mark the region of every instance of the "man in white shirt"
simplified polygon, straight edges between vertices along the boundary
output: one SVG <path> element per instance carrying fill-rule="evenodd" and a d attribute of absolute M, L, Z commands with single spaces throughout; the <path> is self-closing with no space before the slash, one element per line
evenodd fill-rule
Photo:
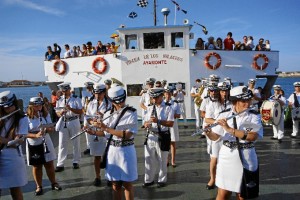
<path fill-rule="evenodd" d="M 295 92 L 291 94 L 289 98 L 288 97 L 289 106 L 292 110 L 292 115 L 293 127 L 293 131 L 290 137 L 292 138 L 296 138 L 298 134 L 299 130 L 299 126 L 300 118 L 299 114 L 300 112 L 300 104 L 299 106 L 300 98 L 300 82 L 295 82 L 294 84 Z"/>

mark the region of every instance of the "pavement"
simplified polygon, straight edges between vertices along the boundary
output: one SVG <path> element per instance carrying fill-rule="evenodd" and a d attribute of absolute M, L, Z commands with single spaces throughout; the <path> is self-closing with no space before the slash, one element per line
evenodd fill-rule
<path fill-rule="evenodd" d="M 188 121 L 188 129 L 184 129 L 183 125 L 180 121 L 180 140 L 177 144 L 177 168 L 168 167 L 168 179 L 167 186 L 162 188 L 158 188 L 154 185 L 147 188 L 142 188 L 144 173 L 144 153 L 143 144 L 145 133 L 141 129 L 135 139 L 135 143 L 138 159 L 138 180 L 134 182 L 134 195 L 136 200 L 143 199 L 151 199 L 206 200 L 216 199 L 217 189 L 207 190 L 206 185 L 209 179 L 209 156 L 206 152 L 206 139 L 201 139 L 197 136 L 191 136 L 194 131 L 195 126 L 193 121 Z M 273 133 L 271 127 L 264 127 L 264 138 L 256 143 L 256 148 L 260 164 L 260 197 L 256 199 L 267 200 L 300 200 L 300 136 L 293 140 L 289 136 L 292 130 L 286 130 L 285 137 L 281 143 L 275 140 L 270 139 Z M 29 181 L 27 185 L 22 188 L 25 199 L 40 199 L 77 200 L 82 199 L 91 200 L 95 199 L 108 200 L 112 199 L 112 192 L 111 188 L 106 186 L 104 170 L 101 170 L 102 184 L 100 187 L 93 186 L 94 174 L 93 161 L 93 157 L 82 154 L 82 159 L 80 163 L 80 169 L 72 169 L 72 162 L 71 145 L 69 145 L 69 153 L 67 161 L 65 164 L 65 171 L 55 174 L 59 183 L 64 189 L 61 191 L 52 191 L 50 183 L 44 169 L 43 180 L 44 195 L 38 197 L 34 196 L 35 185 L 30 167 L 26 167 Z M 11 199 L 8 188 L 2 191 L 1 200 Z M 51 136 L 57 153 L 58 138 L 58 134 L 53 133 Z M 85 149 L 85 136 L 81 135 L 81 141 L 82 153 Z M 231 199 L 235 199 L 234 193 Z"/>

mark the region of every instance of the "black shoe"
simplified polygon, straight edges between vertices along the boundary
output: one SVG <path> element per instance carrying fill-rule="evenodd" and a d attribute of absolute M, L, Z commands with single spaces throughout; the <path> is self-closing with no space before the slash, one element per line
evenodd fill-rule
<path fill-rule="evenodd" d="M 210 185 L 206 185 L 206 188 L 207 190 L 211 190 L 215 188 L 215 184 L 211 185 L 210 187 Z"/>
<path fill-rule="evenodd" d="M 73 169 L 79 169 L 79 164 L 77 163 L 73 163 Z"/>
<path fill-rule="evenodd" d="M 143 187 L 146 188 L 144 187 L 148 187 L 154 184 L 154 181 L 153 181 L 149 183 L 145 183 L 141 186 Z"/>
<path fill-rule="evenodd" d="M 95 178 L 94 182 L 93 183 L 94 186 L 100 186 L 101 184 L 101 179 L 99 178 Z"/>
<path fill-rule="evenodd" d="M 55 172 L 60 172 L 64 171 L 64 167 L 56 167 Z"/>
<path fill-rule="evenodd" d="M 278 139 L 278 143 L 282 143 L 282 139 Z"/>
<path fill-rule="evenodd" d="M 172 167 L 175 168 L 178 166 L 176 164 L 172 164 Z"/>
<path fill-rule="evenodd" d="M 296 138 L 296 136 L 290 135 L 291 138 Z"/>
<path fill-rule="evenodd" d="M 112 182 L 111 181 L 107 181 L 107 185 L 108 187 L 112 187 Z"/>
<path fill-rule="evenodd" d="M 37 189 L 34 194 L 36 195 L 34 196 L 38 196 L 43 195 L 43 191 L 42 187 L 37 187 Z"/>
<path fill-rule="evenodd" d="M 89 155 L 90 153 L 90 149 L 86 149 L 83 153 L 85 155 Z"/>
<path fill-rule="evenodd" d="M 57 191 L 62 190 L 62 188 L 58 183 L 54 183 L 50 186 L 52 186 L 52 190 L 56 190 Z"/>
<path fill-rule="evenodd" d="M 166 186 L 166 183 L 160 182 L 157 183 L 157 188 L 161 188 Z"/>
<path fill-rule="evenodd" d="M 272 140 L 276 140 L 278 139 L 272 136 L 270 139 Z"/>

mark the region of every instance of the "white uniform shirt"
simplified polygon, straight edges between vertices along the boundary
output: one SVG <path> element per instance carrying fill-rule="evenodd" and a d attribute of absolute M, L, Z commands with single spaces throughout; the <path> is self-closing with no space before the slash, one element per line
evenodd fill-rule
<path fill-rule="evenodd" d="M 15 134 L 18 135 L 27 135 L 28 133 L 28 118 L 26 117 L 24 117 L 20 119 L 19 124 L 16 129 Z M 4 120 L 5 125 L 1 130 L 0 135 L 1 137 L 5 137 L 11 126 L 13 122 L 13 117 L 10 117 Z"/>
<path fill-rule="evenodd" d="M 183 91 L 185 90 L 177 91 L 179 90 L 174 90 L 173 94 L 175 95 L 177 93 L 176 97 L 174 97 L 174 99 L 180 102 L 183 102 L 184 100 L 184 95 L 182 91 Z"/>
<path fill-rule="evenodd" d="M 52 121 L 49 113 L 46 118 L 42 117 L 41 118 L 41 119 L 34 116 L 34 118 L 32 119 L 28 118 L 29 132 L 34 132 L 39 131 L 41 130 L 37 127 L 41 124 L 47 124 L 52 123 Z M 43 142 L 43 138 L 41 137 L 39 138 L 28 138 L 27 141 L 28 141 L 30 145 L 37 145 L 42 143 Z"/>
<path fill-rule="evenodd" d="M 227 109 L 228 109 L 232 108 L 232 104 L 228 101 L 226 101 L 223 105 L 218 101 L 210 101 L 208 104 L 205 115 L 205 118 L 210 118 L 215 119 L 219 116 L 221 112 Z"/>
<path fill-rule="evenodd" d="M 269 98 L 273 100 L 274 100 L 278 99 L 282 101 L 284 104 L 282 107 L 284 108 L 286 106 L 287 102 L 286 98 L 284 96 L 280 95 L 273 95 Z M 284 112 L 281 113 L 284 114 Z"/>
<path fill-rule="evenodd" d="M 68 105 L 72 108 L 77 109 L 82 109 L 82 105 L 80 99 L 78 98 L 70 97 L 70 98 L 66 100 L 67 105 Z M 57 109 L 59 107 L 64 107 L 66 106 L 65 103 L 65 98 L 63 95 L 61 98 L 57 100 L 56 105 Z M 66 117 L 71 117 L 78 116 L 78 114 L 76 114 L 69 110 L 68 112 L 67 110 Z"/>
<path fill-rule="evenodd" d="M 261 95 L 258 89 L 253 89 L 247 88 L 252 91 L 253 95 L 254 95 L 259 98 L 261 98 Z M 252 99 L 252 104 L 256 104 L 259 102 L 256 100 Z"/>
<path fill-rule="evenodd" d="M 289 103 L 291 103 L 293 108 L 295 107 L 294 103 L 295 103 L 294 93 L 292 93 L 288 99 Z M 297 94 L 296 95 L 296 96 L 298 100 L 298 101 L 300 105 L 300 93 L 299 93 Z"/>
<path fill-rule="evenodd" d="M 177 114 L 181 115 L 181 110 L 179 104 L 175 102 L 171 99 L 168 103 L 172 105 L 171 106 L 174 112 L 174 115 Z"/>
<path fill-rule="evenodd" d="M 110 110 L 112 106 L 111 102 L 107 100 L 107 105 L 105 99 L 103 99 L 103 100 L 100 104 L 98 108 L 97 107 L 98 104 L 97 99 L 93 99 L 93 101 L 89 102 L 86 113 L 86 115 L 94 115 L 99 112 L 102 112 L 100 113 L 104 114 L 109 110 Z M 85 118 L 84 123 L 85 126 L 88 125 L 86 116 Z"/>
<path fill-rule="evenodd" d="M 143 103 L 147 108 L 149 104 L 150 106 L 150 97 L 148 92 L 144 93 L 143 93 L 140 100 L 140 103 Z"/>
<path fill-rule="evenodd" d="M 81 102 L 83 107 L 85 108 L 88 106 L 86 105 L 85 105 L 87 100 L 91 100 L 89 99 L 93 96 L 92 92 L 88 91 L 82 91 L 82 98 Z"/>

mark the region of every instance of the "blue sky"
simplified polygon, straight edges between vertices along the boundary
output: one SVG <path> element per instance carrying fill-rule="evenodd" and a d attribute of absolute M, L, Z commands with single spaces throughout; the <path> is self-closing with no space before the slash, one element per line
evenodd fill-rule
<path fill-rule="evenodd" d="M 36 81 L 45 80 L 43 66 L 43 61 L 46 47 L 56 42 L 62 46 L 67 43 L 71 45 L 80 45 L 89 41 L 95 43 L 99 40 L 105 43 L 111 42 L 110 36 L 122 23 L 128 27 L 148 26 L 153 24 L 153 18 L 152 14 L 153 0 L 148 0 L 149 4 L 147 8 L 136 7 L 137 0 L 21 0 L 0 0 L 0 51 L 0 81 L 9 81 L 20 78 Z M 300 14 L 299 10 L 300 6 L 300 0 L 254 0 L 250 1 L 242 0 L 177 0 L 183 10 L 187 10 L 188 14 L 178 11 L 176 19 L 177 24 L 182 24 L 184 19 L 188 19 L 191 24 L 195 21 L 206 26 L 208 31 L 208 35 L 203 34 L 200 27 L 195 25 L 192 30 L 196 38 L 201 37 L 206 40 L 209 36 L 225 38 L 228 31 L 233 32 L 233 37 L 236 41 L 241 40 L 244 35 L 252 35 L 256 45 L 260 37 L 270 40 L 272 49 L 280 51 L 280 71 L 299 71 L 300 55 Z M 159 11 L 164 7 L 169 7 L 171 12 L 168 18 L 169 24 L 174 24 L 174 4 L 169 0 L 157 0 L 158 4 L 158 25 L 163 25 L 163 18 Z M 136 12 L 139 16 L 133 20 L 126 16 L 132 11 Z"/>

